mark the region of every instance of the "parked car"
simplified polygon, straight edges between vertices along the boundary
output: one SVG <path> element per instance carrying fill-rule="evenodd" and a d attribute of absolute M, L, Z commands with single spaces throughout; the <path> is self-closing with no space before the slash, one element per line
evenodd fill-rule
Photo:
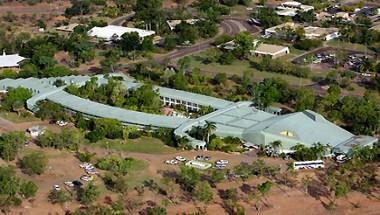
<path fill-rule="evenodd" d="M 94 175 L 100 173 L 98 171 L 94 169 L 91 169 L 87 170 L 86 168 L 86 173 L 90 175 Z"/>
<path fill-rule="evenodd" d="M 58 121 L 56 121 L 56 124 L 62 127 L 67 125 L 69 123 L 61 120 Z"/>
<path fill-rule="evenodd" d="M 170 165 L 174 165 L 178 164 L 178 161 L 173 159 L 171 160 L 166 160 L 165 163 Z"/>
<path fill-rule="evenodd" d="M 77 187 L 81 187 L 83 184 L 83 183 L 77 180 L 73 180 L 75 181 L 72 181 L 73 185 Z"/>
<path fill-rule="evenodd" d="M 65 184 L 65 185 L 69 187 L 74 187 L 75 186 L 72 181 L 67 181 L 63 183 Z"/>
<path fill-rule="evenodd" d="M 186 160 L 187 159 L 182 156 L 176 156 L 175 159 L 181 162 L 185 162 Z"/>
<path fill-rule="evenodd" d="M 58 185 L 53 185 L 53 189 L 56 191 L 60 191 L 61 189 L 62 188 Z"/>
<path fill-rule="evenodd" d="M 203 160 L 204 158 L 204 156 L 202 155 L 197 155 L 195 158 L 195 160 Z"/>
<path fill-rule="evenodd" d="M 79 178 L 82 180 L 87 182 L 90 181 L 91 181 L 95 178 L 93 176 L 85 175 L 84 175 Z"/>
<path fill-rule="evenodd" d="M 227 165 L 229 163 L 228 160 L 219 160 L 215 162 L 217 163 L 215 164 L 220 165 Z"/>
<path fill-rule="evenodd" d="M 214 166 L 216 167 L 214 168 L 219 169 L 225 169 L 226 167 L 226 165 L 218 164 Z"/>
<path fill-rule="evenodd" d="M 207 161 L 211 160 L 211 156 L 204 156 L 204 160 Z"/>
<path fill-rule="evenodd" d="M 347 160 L 347 156 L 343 154 L 339 155 L 338 154 L 335 158 L 336 162 L 338 163 L 342 163 L 346 161 Z"/>
<path fill-rule="evenodd" d="M 82 163 L 78 165 L 82 168 L 85 168 L 89 166 L 92 166 L 92 164 L 86 163 Z"/>
<path fill-rule="evenodd" d="M 197 155 L 195 158 L 195 160 L 203 160 L 207 161 L 211 159 L 211 156 Z"/>

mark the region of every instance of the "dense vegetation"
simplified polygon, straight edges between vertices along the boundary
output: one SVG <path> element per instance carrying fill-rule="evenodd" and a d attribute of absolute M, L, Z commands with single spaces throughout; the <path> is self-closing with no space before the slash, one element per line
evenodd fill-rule
<path fill-rule="evenodd" d="M 91 80 L 87 81 L 86 84 L 80 87 L 73 85 L 68 86 L 66 90 L 70 93 L 77 96 L 113 106 L 125 108 L 127 109 L 141 111 L 151 113 L 158 113 L 162 105 L 158 94 L 152 85 L 147 84 L 139 87 L 137 89 L 129 90 L 127 88 L 121 81 L 114 79 L 110 78 L 106 84 L 99 85 L 96 78 L 91 78 Z"/>

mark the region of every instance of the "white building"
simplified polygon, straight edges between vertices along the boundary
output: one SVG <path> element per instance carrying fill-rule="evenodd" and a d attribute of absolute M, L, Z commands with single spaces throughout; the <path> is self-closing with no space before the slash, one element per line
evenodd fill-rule
<path fill-rule="evenodd" d="M 269 56 L 273 59 L 283 56 L 290 53 L 289 47 L 270 44 L 261 43 L 259 40 L 255 40 L 254 42 L 253 40 L 253 45 L 254 49 L 250 51 L 252 55 L 261 56 Z M 226 50 L 232 50 L 236 47 L 234 41 L 231 41 L 216 47 Z"/>
<path fill-rule="evenodd" d="M 60 26 L 56 28 L 57 31 L 68 32 L 74 32 L 75 27 L 79 26 L 79 24 L 75 23 L 73 23 L 68 25 L 62 26 Z"/>
<path fill-rule="evenodd" d="M 6 55 L 5 51 L 4 53 L 3 51 L 3 55 L 0 56 L 0 69 L 7 68 L 19 68 L 22 61 L 26 59 L 18 54 Z"/>
<path fill-rule="evenodd" d="M 186 24 L 194 25 L 197 21 L 198 23 L 199 19 L 189 19 L 185 20 L 168 20 L 166 21 L 170 29 L 173 30 L 175 29 L 175 27 L 183 22 L 188 23 Z"/>
<path fill-rule="evenodd" d="M 308 39 L 319 39 L 327 41 L 340 37 L 339 29 L 337 28 L 331 27 L 333 28 L 324 28 L 309 26 L 304 28 L 305 32 L 305 37 Z"/>
<path fill-rule="evenodd" d="M 281 16 L 288 16 L 293 17 L 297 15 L 299 11 L 300 12 L 307 12 L 313 10 L 314 10 L 314 8 L 313 6 L 305 5 L 295 1 L 290 1 L 282 3 L 281 4 L 281 5 L 276 8 L 276 13 Z"/>
<path fill-rule="evenodd" d="M 103 27 L 94 27 L 90 30 L 88 31 L 88 35 L 94 37 L 100 38 L 105 40 L 106 41 L 111 41 L 113 38 L 120 39 L 123 34 L 128 33 L 137 32 L 141 38 L 154 35 L 156 33 L 153 31 L 146 30 L 135 28 L 125 27 L 121 26 L 110 25 Z"/>
<path fill-rule="evenodd" d="M 304 28 L 305 34 L 305 38 L 310 39 L 317 39 L 326 40 L 326 41 L 334 39 L 340 37 L 339 29 L 334 27 L 330 28 L 324 28 L 312 26 L 303 27 L 303 26 L 302 25 L 291 22 L 287 22 L 267 29 L 265 29 L 265 34 L 268 35 L 273 35 L 277 34 L 282 30 L 286 28 L 291 28 L 289 29 L 295 30 L 300 27 Z"/>
<path fill-rule="evenodd" d="M 258 45 L 256 49 L 251 52 L 254 54 L 260 56 L 269 56 L 273 59 L 283 56 L 290 53 L 290 51 L 288 47 L 276 45 L 262 43 Z"/>

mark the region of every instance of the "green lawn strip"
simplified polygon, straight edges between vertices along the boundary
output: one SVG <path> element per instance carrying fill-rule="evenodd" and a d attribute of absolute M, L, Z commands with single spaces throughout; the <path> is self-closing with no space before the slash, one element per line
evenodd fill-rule
<path fill-rule="evenodd" d="M 167 146 L 160 140 L 155 138 L 149 137 L 141 137 L 137 139 L 123 141 L 121 140 L 103 140 L 96 143 L 92 143 L 91 145 L 97 146 L 108 149 L 113 150 L 118 150 L 132 152 L 151 154 L 167 154 L 175 152 L 175 149 L 171 147 Z"/>
<path fill-rule="evenodd" d="M 286 80 L 289 84 L 294 85 L 308 85 L 314 83 L 310 79 L 300 78 L 294 76 L 282 74 L 267 72 L 258 71 L 252 68 L 251 67 L 249 61 L 235 61 L 230 65 L 222 65 L 218 63 L 204 64 L 202 62 L 194 60 L 194 57 L 191 62 L 192 64 L 192 68 L 202 68 L 203 71 L 209 73 L 210 76 L 213 76 L 218 73 L 225 73 L 229 75 L 243 75 L 244 71 L 253 71 L 253 78 L 257 80 L 261 80 L 265 78 L 276 77 Z M 315 74 L 311 74 L 312 77 Z M 320 76 L 319 74 L 315 76 Z"/>
<path fill-rule="evenodd" d="M 0 111 L 0 117 L 13 122 L 16 123 L 21 123 L 26 122 L 37 121 L 40 120 L 32 115 L 28 116 L 17 115 L 17 113 L 13 112 L 4 111 Z"/>
<path fill-rule="evenodd" d="M 368 52 L 368 54 L 370 54 L 374 52 L 370 50 L 369 50 L 367 46 L 360 44 L 345 42 L 338 40 L 331 40 L 326 43 L 329 46 L 339 48 L 345 48 L 355 50 L 357 51 Z"/>

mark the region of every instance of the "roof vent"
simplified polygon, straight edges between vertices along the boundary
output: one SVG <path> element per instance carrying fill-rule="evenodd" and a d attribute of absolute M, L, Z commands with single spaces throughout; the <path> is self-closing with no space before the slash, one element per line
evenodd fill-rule
<path fill-rule="evenodd" d="M 321 115 L 313 111 L 310 110 L 306 110 L 302 112 L 304 113 L 304 114 L 314 121 L 319 122 L 324 122 L 326 121 L 324 117 Z"/>

